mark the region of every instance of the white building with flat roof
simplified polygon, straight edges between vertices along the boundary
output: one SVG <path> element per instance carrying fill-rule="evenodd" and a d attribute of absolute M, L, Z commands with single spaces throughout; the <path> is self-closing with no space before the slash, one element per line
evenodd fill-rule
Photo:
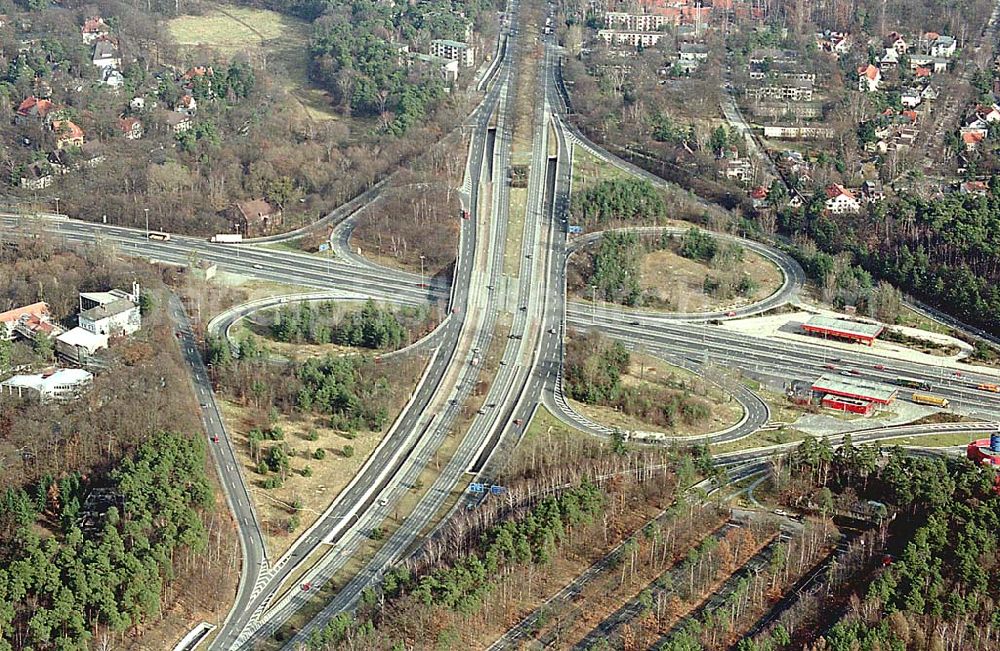
<path fill-rule="evenodd" d="M 431 41 L 429 55 L 457 61 L 464 67 L 473 67 L 475 63 L 475 54 L 474 47 L 466 43 L 447 39 L 436 39 Z"/>
<path fill-rule="evenodd" d="M 81 327 L 76 327 L 56 337 L 55 344 L 55 353 L 71 363 L 82 364 L 99 350 L 108 348 L 108 334 L 96 334 Z"/>
<path fill-rule="evenodd" d="M 92 383 L 94 377 L 90 372 L 80 369 L 59 369 L 54 371 L 30 375 L 15 375 L 0 384 L 0 395 L 24 398 L 36 398 L 43 402 L 77 399 Z"/>

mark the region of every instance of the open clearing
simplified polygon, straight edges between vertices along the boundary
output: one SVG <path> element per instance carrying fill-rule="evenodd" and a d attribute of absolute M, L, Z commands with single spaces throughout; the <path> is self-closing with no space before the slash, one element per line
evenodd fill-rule
<path fill-rule="evenodd" d="M 629 431 L 664 431 L 669 434 L 679 436 L 693 436 L 706 434 L 724 429 L 738 422 L 743 414 L 742 406 L 727 393 L 686 370 L 668 364 L 658 358 L 632 353 L 629 372 L 621 377 L 625 386 L 651 385 L 691 394 L 703 400 L 710 407 L 711 415 L 708 419 L 692 424 L 678 423 L 674 428 L 668 429 L 649 423 L 606 406 L 587 405 L 573 400 L 568 401 L 574 409 L 599 423 Z"/>
<path fill-rule="evenodd" d="M 781 285 L 783 277 L 776 265 L 748 249 L 743 250 L 744 261 L 735 264 L 733 269 L 723 272 L 698 261 L 684 257 L 668 249 L 649 253 L 642 259 L 640 284 L 643 290 L 661 302 L 669 304 L 673 310 L 681 312 L 697 312 L 736 308 L 763 299 L 775 292 Z M 746 273 L 752 279 L 756 288 L 749 296 L 733 296 L 729 298 L 717 298 L 704 292 L 704 283 L 707 276 L 731 275 L 741 276 Z"/>
<path fill-rule="evenodd" d="M 331 109 L 325 92 L 312 86 L 308 79 L 308 42 L 311 27 L 309 23 L 273 11 L 225 5 L 210 5 L 210 9 L 200 16 L 186 15 L 168 21 L 168 28 L 175 41 L 190 53 L 191 60 L 183 63 L 190 65 L 200 63 L 209 57 L 199 55 L 197 48 L 204 48 L 228 58 L 238 54 L 246 54 L 255 68 L 264 67 L 272 77 L 295 101 L 306 118 L 319 121 L 337 119 L 337 115 Z"/>

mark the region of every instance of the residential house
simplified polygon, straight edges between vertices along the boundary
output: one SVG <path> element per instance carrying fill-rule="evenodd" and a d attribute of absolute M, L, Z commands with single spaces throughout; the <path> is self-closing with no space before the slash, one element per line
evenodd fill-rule
<path fill-rule="evenodd" d="M 857 69 L 858 75 L 858 90 L 862 92 L 874 92 L 878 90 L 882 79 L 881 70 L 870 63 L 866 66 L 862 66 Z"/>
<path fill-rule="evenodd" d="M 51 321 L 51 315 L 48 304 L 44 302 L 37 302 L 32 304 L 13 309 L 0 313 L 0 339 L 9 340 L 13 339 L 15 334 L 15 326 L 22 317 L 29 316 L 41 320 Z"/>
<path fill-rule="evenodd" d="M 905 107 L 910 108 L 914 108 L 922 102 L 922 94 L 917 90 L 912 88 L 902 89 L 900 98 L 901 104 Z"/>
<path fill-rule="evenodd" d="M 731 180 L 735 180 L 741 183 L 748 183 L 752 180 L 754 171 L 753 166 L 750 160 L 739 157 L 737 152 L 733 151 L 729 155 L 721 157 L 719 174 L 725 178 Z"/>
<path fill-rule="evenodd" d="M 944 35 L 939 35 L 930 45 L 929 54 L 934 57 L 949 58 L 955 54 L 957 47 L 957 43 L 954 37 Z"/>
<path fill-rule="evenodd" d="M 193 96 L 189 95 L 183 95 L 178 101 L 174 108 L 175 112 L 191 117 L 195 116 L 197 112 L 197 102 Z"/>
<path fill-rule="evenodd" d="M 16 111 L 15 118 L 15 123 L 19 125 L 34 121 L 46 122 L 51 119 L 52 115 L 55 110 L 54 104 L 48 99 L 43 99 L 36 96 L 30 96 L 21 102 Z"/>
<path fill-rule="evenodd" d="M 903 55 L 907 53 L 910 47 L 904 38 L 898 33 L 898 32 L 892 31 L 885 39 L 884 44 L 887 48 L 891 48 L 899 55 Z"/>
<path fill-rule="evenodd" d="M 55 342 L 55 353 L 63 360 L 72 364 L 83 365 L 100 350 L 108 348 L 108 336 L 104 334 L 96 334 L 78 326 L 56 337 Z"/>
<path fill-rule="evenodd" d="M 947 58 L 918 54 L 913 54 L 909 56 L 909 65 L 911 69 L 915 71 L 918 67 L 931 69 L 933 73 L 943 73 L 947 71 L 948 63 Z"/>
<path fill-rule="evenodd" d="M 125 82 L 123 74 L 120 71 L 113 67 L 106 67 L 102 69 L 101 76 L 101 80 L 103 84 L 108 86 L 112 89 L 117 90 L 123 87 Z"/>
<path fill-rule="evenodd" d="M 599 30 L 597 35 L 610 45 L 615 46 L 629 46 L 635 48 L 641 47 L 646 48 L 655 46 L 663 35 L 657 32 L 629 32 L 610 30 Z"/>
<path fill-rule="evenodd" d="M 932 73 L 931 69 L 926 67 L 920 66 L 916 66 L 913 70 L 916 79 L 926 79 L 931 77 Z"/>
<path fill-rule="evenodd" d="M 475 52 L 474 47 L 466 43 L 447 39 L 436 39 L 431 41 L 429 54 L 447 59 L 456 60 L 464 67 L 468 68 L 474 66 L 475 62 Z"/>
<path fill-rule="evenodd" d="M 176 135 L 190 130 L 193 126 L 193 122 L 190 116 L 181 113 L 173 112 L 164 112 L 163 121 Z"/>
<path fill-rule="evenodd" d="M 185 82 L 191 82 L 196 78 L 205 76 L 210 77 L 214 76 L 214 69 L 210 66 L 194 66 L 186 71 L 180 79 Z"/>
<path fill-rule="evenodd" d="M 967 181 L 961 183 L 959 190 L 961 194 L 966 194 L 982 196 L 986 196 L 989 191 L 989 186 L 985 181 L 977 180 Z"/>
<path fill-rule="evenodd" d="M 826 200 L 824 206 L 827 211 L 832 214 L 847 214 L 860 212 L 861 205 L 856 196 L 849 190 L 840 185 L 834 184 L 825 187 Z"/>
<path fill-rule="evenodd" d="M 79 327 L 91 333 L 110 337 L 131 335 L 141 328 L 141 317 L 139 305 L 138 285 L 133 285 L 133 293 L 129 294 L 120 290 L 112 290 L 108 292 L 89 292 L 80 294 L 81 310 L 78 316 Z"/>
<path fill-rule="evenodd" d="M 886 195 L 881 181 L 873 180 L 868 180 L 863 183 L 860 191 L 863 198 L 864 198 L 870 203 L 877 203 L 885 200 Z"/>
<path fill-rule="evenodd" d="M 689 61 L 702 61 L 707 60 L 709 53 L 709 47 L 701 43 L 682 43 L 679 48 L 679 59 Z"/>
<path fill-rule="evenodd" d="M 86 19 L 81 29 L 83 43 L 90 45 L 103 38 L 108 36 L 110 31 L 107 25 L 100 16 Z"/>
<path fill-rule="evenodd" d="M 135 117 L 124 117 L 119 119 L 118 125 L 124 137 L 129 140 L 137 140 L 142 138 L 143 134 L 143 126 L 141 120 Z"/>
<path fill-rule="evenodd" d="M 975 116 L 979 119 L 989 124 L 1000 121 L 1000 105 L 996 104 L 989 105 L 991 106 L 979 105 L 978 104 L 975 110 Z"/>
<path fill-rule="evenodd" d="M 118 69 L 121 65 L 121 61 L 118 47 L 115 42 L 109 39 L 96 40 L 92 61 L 93 65 L 102 68 L 112 67 Z"/>
<path fill-rule="evenodd" d="M 146 101 L 144 97 L 137 96 L 132 98 L 129 103 L 130 109 L 134 111 L 144 111 L 146 107 Z"/>
<path fill-rule="evenodd" d="M 282 216 L 282 209 L 278 206 L 273 206 L 264 199 L 255 199 L 237 203 L 228 212 L 228 218 L 235 231 L 241 233 L 246 237 L 254 237 L 265 235 L 272 229 L 281 224 Z"/>
<path fill-rule="evenodd" d="M 939 96 L 939 92 L 936 87 L 931 84 L 926 85 L 920 92 L 922 98 L 926 100 L 936 100 Z"/>
<path fill-rule="evenodd" d="M 73 122 L 69 120 L 54 120 L 51 124 L 52 131 L 56 134 L 56 148 L 61 149 L 69 147 L 81 148 L 84 144 L 85 135 L 83 130 Z"/>
<path fill-rule="evenodd" d="M 980 132 L 972 131 L 963 131 L 961 134 L 962 140 L 965 147 L 966 151 L 971 152 L 976 150 L 985 139 L 986 135 Z"/>
<path fill-rule="evenodd" d="M 849 34 L 841 32 L 830 31 L 816 34 L 816 43 L 819 50 L 833 54 L 836 59 L 842 55 L 847 54 L 850 50 L 852 45 Z"/>
<path fill-rule="evenodd" d="M 763 186 L 756 186 L 749 193 L 754 208 L 759 210 L 767 207 L 768 190 Z"/>
<path fill-rule="evenodd" d="M 40 190 L 48 187 L 54 182 L 54 176 L 51 167 L 43 163 L 36 161 L 27 166 L 22 173 L 19 182 L 21 188 L 31 190 Z"/>
<path fill-rule="evenodd" d="M 892 48 L 886 48 L 884 53 L 879 61 L 879 66 L 882 70 L 893 69 L 897 67 L 899 62 L 899 56 L 896 50 Z"/>
<path fill-rule="evenodd" d="M 44 402 L 71 400 L 77 398 L 92 384 L 93 376 L 90 372 L 80 369 L 65 368 L 32 375 L 15 375 L 0 384 L 0 395 L 16 396 L 20 398 L 34 398 Z"/>

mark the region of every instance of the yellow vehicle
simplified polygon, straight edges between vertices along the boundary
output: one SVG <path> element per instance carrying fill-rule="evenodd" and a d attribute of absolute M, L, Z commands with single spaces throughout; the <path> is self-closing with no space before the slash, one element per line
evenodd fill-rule
<path fill-rule="evenodd" d="M 948 399 L 936 396 L 925 394 L 914 393 L 911 398 L 912 402 L 919 404 L 929 405 L 943 408 L 947 408 L 950 404 Z"/>
<path fill-rule="evenodd" d="M 980 390 L 994 392 L 1000 392 L 1000 387 L 996 384 L 985 383 L 981 384 L 976 387 Z"/>

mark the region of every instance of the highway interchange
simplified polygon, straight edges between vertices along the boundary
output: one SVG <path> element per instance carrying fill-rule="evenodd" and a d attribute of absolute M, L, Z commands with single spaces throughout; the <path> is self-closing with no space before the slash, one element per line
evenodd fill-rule
<path fill-rule="evenodd" d="M 319 587 L 340 571 L 420 476 L 457 423 L 484 368 L 479 360 L 497 343 L 502 350 L 482 408 L 467 425 L 456 448 L 414 508 L 347 585 L 288 642 L 294 646 L 337 613 L 352 607 L 366 588 L 413 549 L 421 533 L 438 522 L 456 486 L 490 476 L 494 463 L 516 444 L 539 404 L 579 430 L 607 436 L 609 429 L 575 412 L 566 401 L 561 384 L 563 342 L 567 329 L 592 329 L 699 374 L 730 392 L 745 410 L 742 422 L 702 440 L 725 441 L 751 436 L 770 420 L 768 404 L 729 373 L 761 378 L 812 380 L 826 372 L 853 371 L 863 378 L 885 382 L 900 374 L 932 383 L 935 394 L 950 398 L 954 411 L 979 418 L 982 422 L 882 428 L 855 433 L 855 442 L 925 433 L 981 432 L 1000 416 L 1000 394 L 987 394 L 974 387 L 996 377 L 966 370 L 960 378 L 942 369 L 857 351 L 833 353 L 819 342 L 764 339 L 734 332 L 711 323 L 758 314 L 794 300 L 805 279 L 801 269 L 790 257 L 765 245 L 726 235 L 777 264 L 785 277 L 780 289 L 762 301 L 732 312 L 691 315 L 633 312 L 566 300 L 566 270 L 570 253 L 600 236 L 592 233 L 566 243 L 573 148 L 582 147 L 608 164 L 650 177 L 595 145 L 561 119 L 567 100 L 558 78 L 558 47 L 546 36 L 532 130 L 531 161 L 517 277 L 503 273 L 511 220 L 508 177 L 514 143 L 514 106 L 519 76 L 514 60 L 519 39 L 537 37 L 518 24 L 519 2 L 511 0 L 507 11 L 512 20 L 480 85 L 484 99 L 465 123 L 471 133 L 462 199 L 471 219 L 461 219 L 457 261 L 451 282 L 380 267 L 349 252 L 350 216 L 377 198 L 386 185 L 381 183 L 324 218 L 323 224 L 335 225 L 337 260 L 250 245 L 221 245 L 175 234 L 169 241 L 151 241 L 142 230 L 56 218 L 0 217 L 0 231 L 23 232 L 38 226 L 69 244 L 105 243 L 122 253 L 184 266 L 196 259 L 215 262 L 221 270 L 317 291 L 310 295 L 278 297 L 235 308 L 212 323 L 213 332 L 225 332 L 232 323 L 252 312 L 291 300 L 370 298 L 408 304 L 438 303 L 448 306 L 442 324 L 420 344 L 431 359 L 411 399 L 354 480 L 281 558 L 270 558 L 237 457 L 222 420 L 191 326 L 178 301 L 169 305 L 201 408 L 212 451 L 228 503 L 238 527 L 244 562 L 234 606 L 210 642 L 211 649 L 246 649 L 271 636 L 313 596 L 297 584 Z M 739 477 L 759 470 L 780 447 L 719 455 L 718 462 L 741 468 Z M 663 442 L 671 438 L 654 432 L 634 432 L 634 439 Z M 507 340 L 495 342 L 496 334 L 509 328 Z M 320 556 L 303 574 L 300 564 Z M 302 234 L 266 238 L 277 242 Z"/>

